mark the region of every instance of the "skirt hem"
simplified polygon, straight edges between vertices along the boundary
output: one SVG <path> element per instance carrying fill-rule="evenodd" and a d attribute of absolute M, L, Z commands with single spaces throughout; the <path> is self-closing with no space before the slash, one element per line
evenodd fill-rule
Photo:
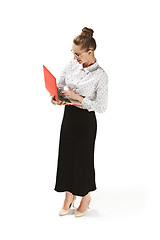
<path fill-rule="evenodd" d="M 65 189 L 61 190 L 57 189 L 54 188 L 55 191 L 59 192 L 63 192 L 68 191 L 72 193 L 73 195 L 83 197 L 87 194 L 92 191 L 94 191 L 98 188 L 91 189 L 89 190 L 84 194 L 80 194 L 76 192 L 71 191 L 73 190 Z"/>

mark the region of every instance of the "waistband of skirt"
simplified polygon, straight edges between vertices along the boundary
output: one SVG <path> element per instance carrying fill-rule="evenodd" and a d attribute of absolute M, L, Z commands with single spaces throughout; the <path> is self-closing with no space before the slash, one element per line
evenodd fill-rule
<path fill-rule="evenodd" d="M 65 110 L 68 111 L 75 111 L 84 113 L 89 114 L 95 114 L 95 111 L 89 111 L 86 109 L 80 108 L 73 105 L 65 105 Z"/>

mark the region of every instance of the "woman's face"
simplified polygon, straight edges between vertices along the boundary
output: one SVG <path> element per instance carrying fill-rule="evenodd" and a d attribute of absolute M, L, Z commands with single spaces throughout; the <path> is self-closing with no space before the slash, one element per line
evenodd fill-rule
<path fill-rule="evenodd" d="M 92 51 L 90 50 L 87 52 L 84 51 L 86 50 L 81 50 L 80 46 L 76 45 L 73 43 L 72 48 L 73 53 L 75 53 L 79 56 L 78 58 L 75 54 L 74 56 L 74 60 L 75 59 L 81 64 L 85 63 L 89 61 L 90 61 L 90 59 Z"/>

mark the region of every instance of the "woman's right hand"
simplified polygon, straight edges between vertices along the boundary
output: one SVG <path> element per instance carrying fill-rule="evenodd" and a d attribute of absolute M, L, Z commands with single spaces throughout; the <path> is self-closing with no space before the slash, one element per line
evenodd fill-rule
<path fill-rule="evenodd" d="M 57 102 L 54 97 L 54 95 L 52 95 L 51 98 L 51 102 L 55 105 L 66 105 L 66 102 L 65 101 L 61 101 Z"/>

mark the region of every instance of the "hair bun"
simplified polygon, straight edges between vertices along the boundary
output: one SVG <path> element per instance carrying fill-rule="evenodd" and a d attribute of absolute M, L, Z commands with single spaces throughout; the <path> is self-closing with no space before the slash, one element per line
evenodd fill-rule
<path fill-rule="evenodd" d="M 92 38 L 93 36 L 94 31 L 92 29 L 85 27 L 82 29 L 82 31 L 81 35 L 86 37 L 87 38 Z"/>

